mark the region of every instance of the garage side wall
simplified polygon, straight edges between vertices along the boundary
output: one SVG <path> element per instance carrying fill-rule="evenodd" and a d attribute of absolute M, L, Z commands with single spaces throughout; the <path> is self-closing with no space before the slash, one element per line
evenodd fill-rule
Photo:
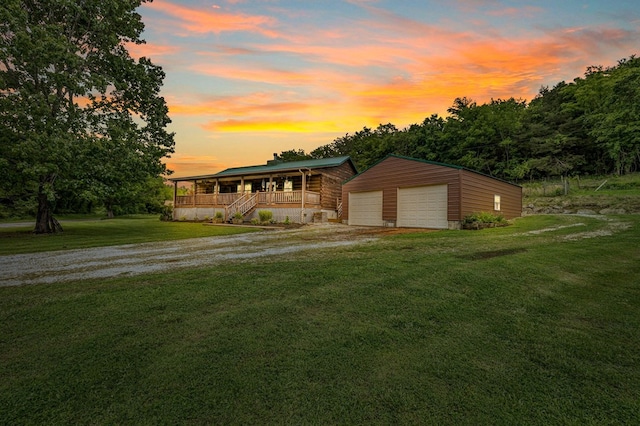
<path fill-rule="evenodd" d="M 348 220 L 349 205 L 348 207 L 349 192 L 358 192 L 383 190 L 383 220 L 396 223 L 397 219 L 397 198 L 398 188 L 402 188 L 427 185 L 448 184 L 448 221 L 457 221 L 461 220 L 460 185 L 460 173 L 459 169 L 395 157 L 389 157 L 343 185 L 342 189 L 343 211 L 342 220 Z"/>
<path fill-rule="evenodd" d="M 522 188 L 518 186 L 467 170 L 461 170 L 461 176 L 463 191 L 461 212 L 463 217 L 472 213 L 485 212 L 497 214 L 502 214 L 506 219 L 510 219 L 521 216 L 522 208 Z M 496 195 L 500 197 L 500 210 L 495 210 L 494 204 Z"/>

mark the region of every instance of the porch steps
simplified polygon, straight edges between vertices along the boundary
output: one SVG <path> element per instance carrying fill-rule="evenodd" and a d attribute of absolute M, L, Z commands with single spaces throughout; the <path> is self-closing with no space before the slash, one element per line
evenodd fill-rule
<path fill-rule="evenodd" d="M 233 217 L 239 212 L 243 218 L 248 214 L 254 211 L 257 205 L 258 192 L 253 194 L 245 194 L 233 203 L 225 208 L 225 217 L 227 221 L 231 221 Z"/>

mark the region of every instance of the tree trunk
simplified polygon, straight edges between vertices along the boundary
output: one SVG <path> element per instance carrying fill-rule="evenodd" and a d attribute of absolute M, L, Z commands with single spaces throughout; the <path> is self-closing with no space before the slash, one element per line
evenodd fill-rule
<path fill-rule="evenodd" d="M 48 234 L 60 232 L 64 232 L 60 224 L 53 216 L 51 205 L 46 193 L 44 191 L 44 186 L 41 182 L 39 189 L 38 196 L 38 208 L 34 233 L 39 234 Z M 51 183 L 55 178 L 50 179 Z"/>
<path fill-rule="evenodd" d="M 105 204 L 105 205 L 107 212 L 107 218 L 109 219 L 113 219 L 115 216 L 112 203 L 110 201 L 106 201 Z"/>

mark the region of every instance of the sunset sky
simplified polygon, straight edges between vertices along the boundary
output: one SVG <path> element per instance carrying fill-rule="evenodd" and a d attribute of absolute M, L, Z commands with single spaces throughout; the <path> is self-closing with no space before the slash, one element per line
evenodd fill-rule
<path fill-rule="evenodd" d="M 214 173 L 228 167 L 263 164 L 276 152 L 301 148 L 308 152 L 348 133 L 390 122 L 402 129 L 435 113 L 444 116 L 456 97 L 466 96 L 480 103 L 513 97 L 531 100 L 541 88 L 582 76 L 589 65 L 613 66 L 618 60 L 640 52 L 640 10 L 636 0 L 551 0 L 529 1 L 486 0 L 177 0 L 157 0 L 138 9 L 146 26 L 143 36 L 148 44 L 129 47 L 133 56 L 148 56 L 167 73 L 163 90 L 173 122 L 169 130 L 176 132 L 176 151 L 167 162 L 175 177 Z"/>

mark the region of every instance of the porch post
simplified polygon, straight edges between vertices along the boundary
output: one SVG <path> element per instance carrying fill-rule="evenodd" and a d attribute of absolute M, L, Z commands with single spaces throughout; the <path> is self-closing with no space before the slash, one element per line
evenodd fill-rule
<path fill-rule="evenodd" d="M 192 184 L 193 200 L 193 207 L 197 206 L 196 205 L 196 193 L 197 187 L 195 179 Z"/>
<path fill-rule="evenodd" d="M 178 182 L 176 181 L 174 181 L 173 202 L 173 207 L 172 212 L 173 218 L 174 220 L 177 218 L 175 218 L 177 203 L 177 194 Z"/>
<path fill-rule="evenodd" d="M 245 192 L 244 176 L 241 176 L 241 193 L 244 194 Z"/>
<path fill-rule="evenodd" d="M 268 203 L 271 204 L 273 204 L 273 183 L 272 185 L 273 180 L 273 176 L 271 174 L 269 177 L 269 188 L 268 186 L 269 199 Z"/>
<path fill-rule="evenodd" d="M 305 173 L 301 171 L 302 175 L 302 189 L 301 196 L 302 194 L 301 209 L 301 223 L 305 223 L 304 212 L 305 214 L 305 199 L 306 193 L 305 195 L 306 183 L 306 173 Z"/>
<path fill-rule="evenodd" d="M 214 203 L 217 207 L 218 203 L 219 186 L 219 182 L 217 178 L 216 178 L 214 186 Z"/>

